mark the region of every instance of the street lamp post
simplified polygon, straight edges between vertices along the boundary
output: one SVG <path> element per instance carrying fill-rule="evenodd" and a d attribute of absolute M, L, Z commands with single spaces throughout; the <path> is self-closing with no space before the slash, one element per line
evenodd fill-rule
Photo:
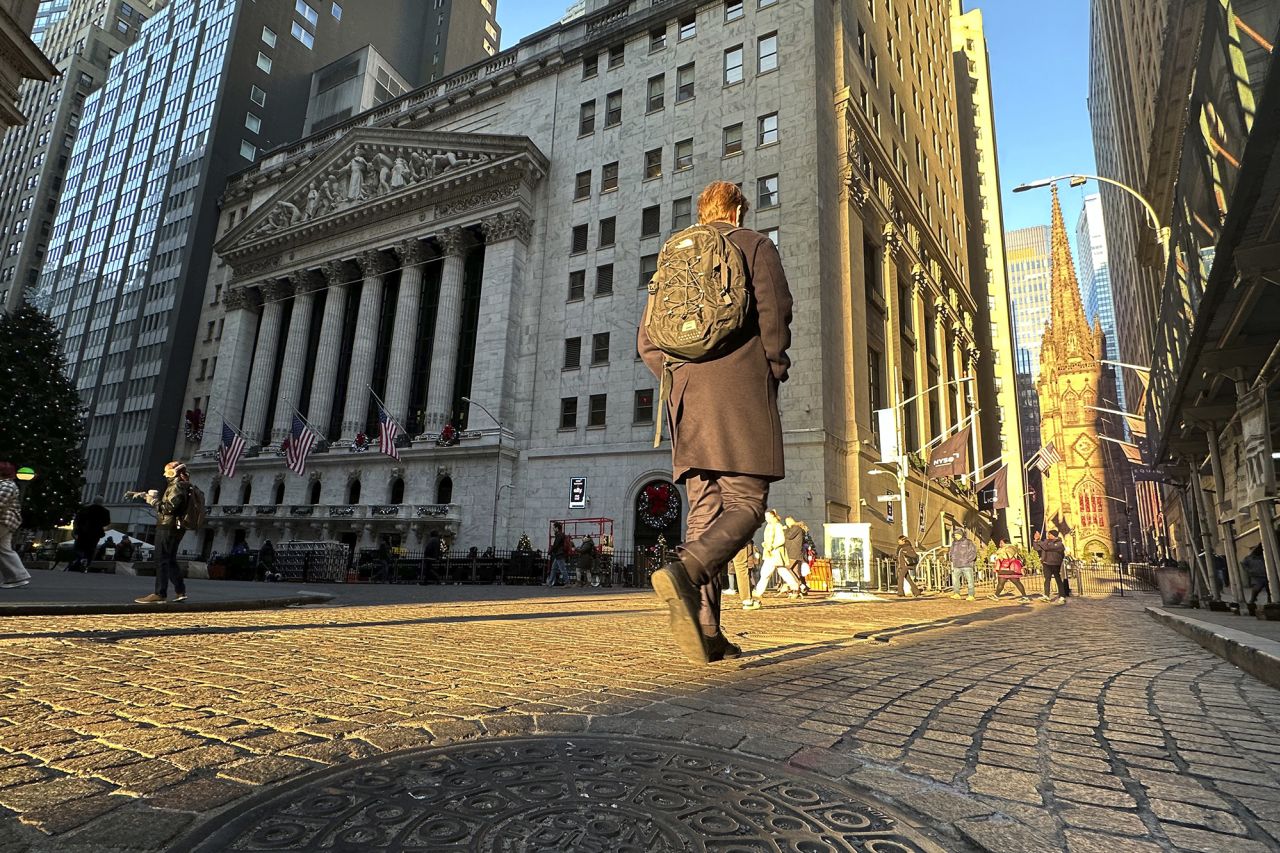
<path fill-rule="evenodd" d="M 491 547 L 496 557 L 496 530 L 498 518 L 498 503 L 501 490 L 499 486 L 502 448 L 503 426 L 502 422 L 497 418 L 482 404 L 464 395 L 461 400 L 466 403 L 476 406 L 486 413 L 497 426 L 497 453 L 495 459 L 494 493 L 492 509 L 491 540 Z"/>
<path fill-rule="evenodd" d="M 1013 192 L 1023 192 L 1052 185 L 1064 180 L 1069 181 L 1071 187 L 1078 187 L 1091 180 L 1112 185 L 1126 192 L 1141 203 L 1152 223 L 1162 250 L 1163 269 L 1167 268 L 1170 256 L 1170 229 L 1166 226 L 1162 226 L 1154 209 L 1148 200 L 1135 189 L 1121 182 L 1101 176 L 1077 173 L 1047 178 L 1029 182 L 1014 188 Z"/>

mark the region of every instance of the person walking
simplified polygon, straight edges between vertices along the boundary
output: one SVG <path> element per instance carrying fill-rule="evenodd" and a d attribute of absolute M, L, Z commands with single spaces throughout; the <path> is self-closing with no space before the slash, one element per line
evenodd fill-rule
<path fill-rule="evenodd" d="M 794 591 L 789 593 L 789 598 L 799 598 L 803 595 L 802 565 L 804 561 L 804 543 L 805 529 L 792 517 L 788 516 L 785 520 L 784 540 L 787 563 L 787 570 L 796 580 Z"/>
<path fill-rule="evenodd" d="M 195 509 L 203 514 L 202 495 L 192 486 L 185 462 L 173 461 L 166 465 L 163 472 L 166 482 L 163 492 L 153 489 L 146 493 L 128 492 L 125 497 L 142 497 L 155 509 L 157 518 L 155 546 L 157 562 L 154 594 L 135 599 L 136 603 L 161 603 L 168 600 L 168 585 L 172 582 L 175 593 L 175 601 L 180 602 L 187 600 L 185 581 L 177 561 L 178 548 Z"/>
<path fill-rule="evenodd" d="M 993 556 L 996 568 L 998 582 L 992 600 L 999 600 L 1006 585 L 1011 584 L 1017 590 L 1022 601 L 1030 601 L 1022 582 L 1022 578 L 1025 565 L 1017 549 L 1006 539 L 1001 538 L 999 542 L 999 546 Z"/>
<path fill-rule="evenodd" d="M 1044 573 L 1044 590 L 1040 600 L 1047 601 L 1055 601 L 1060 604 L 1066 602 L 1063 585 L 1062 572 L 1063 564 L 1066 558 L 1065 545 L 1059 537 L 1059 531 L 1051 528 L 1046 538 L 1040 539 L 1036 544 L 1036 549 L 1039 553 Z M 1056 583 L 1058 595 L 1056 599 L 1050 597 L 1051 582 Z"/>
<path fill-rule="evenodd" d="M 753 596 L 752 570 L 757 562 L 759 553 L 753 541 L 748 541 L 734 557 L 732 563 L 735 576 L 736 585 L 741 601 L 741 605 L 744 610 L 758 610 L 761 606 L 760 601 Z"/>
<path fill-rule="evenodd" d="M 666 416 L 672 438 L 673 480 L 685 483 L 688 500 L 685 540 L 672 559 L 652 575 L 655 593 L 667 605 L 674 641 L 689 660 L 706 663 L 739 656 L 742 650 L 727 640 L 720 629 L 721 575 L 728 561 L 752 538 L 763 518 L 770 484 L 784 478 L 785 470 L 778 388 L 788 377 L 792 297 L 776 245 L 761 233 L 741 227 L 749 205 L 741 189 L 733 183 L 718 180 L 705 187 L 698 200 L 699 228 L 689 229 L 673 237 L 663 249 L 637 339 L 637 351 L 666 392 Z M 664 274 L 682 265 L 663 262 L 663 258 L 699 263 L 704 284 L 713 277 L 727 288 L 721 301 L 706 307 L 717 315 L 725 300 L 741 308 L 741 323 L 703 360 L 669 362 L 669 354 L 654 344 L 648 325 L 669 330 L 673 317 L 680 330 L 697 319 L 662 308 L 663 284 L 680 287 Z M 692 235 L 712 253 L 690 257 L 686 250 Z M 709 274 L 707 264 L 714 260 L 720 267 Z"/>
<path fill-rule="evenodd" d="M 68 567 L 68 571 L 77 571 L 88 572 L 90 563 L 94 560 L 98 545 L 112 521 L 102 496 L 96 496 L 93 500 L 79 509 L 73 518 L 72 527 L 76 558 Z"/>
<path fill-rule="evenodd" d="M 564 585 L 569 583 L 569 574 L 567 564 L 569 545 L 568 539 L 563 530 L 563 525 L 557 521 L 553 526 L 553 540 L 550 548 L 551 568 L 545 585 L 549 587 L 557 585 L 558 580 L 562 580 Z"/>
<path fill-rule="evenodd" d="M 1239 562 L 1246 576 L 1251 590 L 1250 606 L 1256 607 L 1259 595 L 1266 591 L 1268 595 L 1268 602 L 1272 604 L 1268 584 L 1264 557 L 1261 543 Z"/>
<path fill-rule="evenodd" d="M 16 479 L 16 468 L 11 462 L 3 461 L 0 465 L 0 588 L 9 589 L 25 586 L 29 583 L 31 576 L 13 549 L 13 541 L 21 524 L 21 494 Z"/>
<path fill-rule="evenodd" d="M 786 527 L 776 510 L 772 508 L 766 511 L 762 550 L 763 558 L 760 570 L 760 576 L 754 588 L 753 600 L 759 600 L 769 587 L 774 573 L 778 571 L 782 576 L 786 591 L 799 590 L 799 583 L 788 567 L 786 548 Z"/>
<path fill-rule="evenodd" d="M 578 586 L 583 587 L 591 584 L 595 568 L 596 556 L 596 547 L 592 538 L 589 534 L 583 538 L 577 551 L 579 575 Z"/>
<path fill-rule="evenodd" d="M 895 554 L 896 576 L 898 593 L 900 597 L 919 597 L 920 594 L 912 577 L 912 573 L 919 560 L 918 553 L 907 536 L 900 534 Z"/>
<path fill-rule="evenodd" d="M 422 567 L 418 581 L 419 585 L 426 585 L 433 579 L 439 580 L 437 569 L 443 553 L 443 540 L 438 531 L 432 530 L 424 546 Z M 399 580 L 392 575 L 388 575 L 388 582 L 394 583 Z"/>
<path fill-rule="evenodd" d="M 967 600 L 971 601 L 975 600 L 975 566 L 979 552 L 974 541 L 968 537 L 967 532 L 964 527 L 956 527 L 953 531 L 953 541 L 948 551 L 952 569 L 953 600 L 962 598 L 961 581 L 967 579 L 968 590 Z"/>

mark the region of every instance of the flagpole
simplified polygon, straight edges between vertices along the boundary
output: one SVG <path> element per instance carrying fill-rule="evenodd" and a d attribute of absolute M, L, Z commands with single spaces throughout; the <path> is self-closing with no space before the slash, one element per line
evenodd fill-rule
<path fill-rule="evenodd" d="M 980 411 L 976 410 L 959 423 L 948 429 L 915 452 L 923 453 L 942 441 L 944 441 L 975 421 Z"/>
<path fill-rule="evenodd" d="M 312 423 L 288 400 L 282 396 L 279 396 L 278 399 L 285 403 L 303 423 L 307 427 L 316 434 L 317 438 L 321 441 L 327 442 L 324 432 L 320 430 Z"/>
<path fill-rule="evenodd" d="M 402 434 L 407 435 L 408 433 L 390 411 L 383 400 L 375 392 L 370 385 L 366 385 L 371 395 L 382 411 L 386 413 L 388 419 L 395 423 Z"/>
<path fill-rule="evenodd" d="M 214 407 L 210 406 L 209 411 L 215 414 L 236 434 L 242 438 L 244 438 L 247 443 L 252 444 L 251 440 L 249 438 L 243 431 L 232 424 L 231 423 L 224 414 Z"/>

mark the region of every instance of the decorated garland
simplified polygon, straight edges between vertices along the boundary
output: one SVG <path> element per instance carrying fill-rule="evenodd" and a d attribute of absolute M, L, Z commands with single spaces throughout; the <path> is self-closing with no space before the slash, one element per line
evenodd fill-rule
<path fill-rule="evenodd" d="M 370 444 L 369 437 L 363 432 L 359 432 L 355 435 L 351 449 L 352 452 L 363 452 L 367 450 Z"/>
<path fill-rule="evenodd" d="M 655 482 L 646 486 L 641 490 L 638 501 L 639 519 L 649 527 L 663 530 L 678 520 L 680 507 L 679 498 L 674 486 L 669 483 L 659 483 Z"/>
<path fill-rule="evenodd" d="M 205 414 L 201 409 L 186 410 L 184 428 L 186 440 L 197 442 L 202 441 L 205 423 Z"/>

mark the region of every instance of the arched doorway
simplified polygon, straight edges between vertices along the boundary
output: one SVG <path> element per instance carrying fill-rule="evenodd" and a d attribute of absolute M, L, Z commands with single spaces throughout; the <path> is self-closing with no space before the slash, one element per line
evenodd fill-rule
<path fill-rule="evenodd" d="M 437 484 L 436 499 L 436 504 L 449 504 L 452 502 L 453 484 L 451 477 L 445 476 L 440 478 Z"/>
<path fill-rule="evenodd" d="M 634 507 L 634 546 L 637 551 L 653 547 L 661 536 L 669 547 L 673 547 L 681 542 L 681 522 L 683 515 L 683 502 L 678 488 L 667 479 L 655 479 L 645 483 L 637 492 Z"/>

